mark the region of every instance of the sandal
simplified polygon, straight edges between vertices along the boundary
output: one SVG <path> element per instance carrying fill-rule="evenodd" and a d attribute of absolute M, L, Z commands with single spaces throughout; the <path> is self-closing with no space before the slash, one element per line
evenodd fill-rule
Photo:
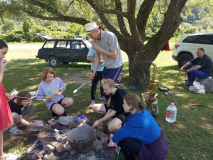
<path fill-rule="evenodd" d="M 17 128 L 17 126 L 14 127 L 9 129 L 10 133 L 12 133 L 14 135 L 19 135 L 23 133 L 20 129 Z"/>
<path fill-rule="evenodd" d="M 20 155 L 15 153 L 8 153 L 7 155 L 6 153 L 5 160 L 16 160 L 20 158 Z M 13 126 L 13 128 L 14 128 L 14 127 Z"/>
<path fill-rule="evenodd" d="M 130 89 L 134 90 L 138 90 L 138 88 L 134 86 L 130 86 Z"/>
<path fill-rule="evenodd" d="M 158 89 L 162 91 L 169 91 L 169 88 L 163 86 L 159 86 Z"/>

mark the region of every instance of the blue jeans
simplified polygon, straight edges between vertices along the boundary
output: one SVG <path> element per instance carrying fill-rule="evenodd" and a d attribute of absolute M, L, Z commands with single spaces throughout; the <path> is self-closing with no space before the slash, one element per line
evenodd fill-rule
<path fill-rule="evenodd" d="M 188 80 L 189 78 L 189 83 L 193 83 L 194 82 L 196 78 L 202 78 L 200 79 L 209 78 L 209 75 L 206 73 L 198 70 L 194 70 L 190 72 L 187 72 Z M 190 64 L 190 65 L 187 66 L 187 69 L 189 69 L 193 67 L 194 67 L 194 66 Z"/>

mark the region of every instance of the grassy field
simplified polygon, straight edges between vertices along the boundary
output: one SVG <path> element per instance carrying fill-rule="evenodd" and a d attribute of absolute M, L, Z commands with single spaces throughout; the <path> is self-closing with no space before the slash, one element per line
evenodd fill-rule
<path fill-rule="evenodd" d="M 171 91 L 176 93 L 167 97 L 162 91 L 158 91 L 159 115 L 155 118 L 165 135 L 169 145 L 169 149 L 167 159 L 170 160 L 190 159 L 203 160 L 211 160 L 213 156 L 213 106 L 212 93 L 204 94 L 198 94 L 191 92 L 182 86 L 182 82 L 185 78 L 179 74 L 179 68 L 176 62 L 171 59 L 172 51 L 165 51 L 160 53 L 155 62 L 157 65 L 157 74 L 156 79 L 159 80 L 160 85 L 169 87 Z M 37 90 L 38 85 L 41 81 L 41 74 L 44 68 L 50 65 L 43 60 L 35 59 L 38 50 L 35 44 L 22 44 L 22 47 L 18 46 L 20 44 L 13 44 L 11 48 L 6 56 L 6 58 L 9 62 L 4 75 L 3 83 L 7 92 L 11 92 L 13 88 L 17 88 L 19 91 L 25 89 L 31 91 Z M 90 102 L 90 87 L 84 87 L 75 94 L 72 91 L 81 85 L 77 82 L 72 82 L 69 78 L 66 82 L 67 89 L 64 93 L 65 96 L 68 96 L 73 98 L 75 102 L 74 106 L 67 111 L 69 115 L 76 115 L 83 114 L 93 121 L 102 116 L 99 115 L 87 108 Z M 88 74 L 82 74 L 80 78 L 87 80 L 90 72 L 90 63 L 73 63 L 66 65 L 60 64 L 60 66 L 54 69 L 58 77 L 63 77 L 67 75 L 71 76 L 83 72 Z M 4 151 L 7 153 L 16 151 L 24 156 L 26 153 L 27 148 L 31 146 L 34 141 L 32 139 L 21 137 L 4 135 L 7 137 L 4 143 Z M 43 102 L 34 100 L 34 102 L 36 109 L 35 115 L 31 117 L 31 119 L 44 120 L 46 123 L 51 117 L 51 113 L 48 111 Z M 177 121 L 171 124 L 165 121 L 166 107 L 173 101 L 177 102 Z M 128 81 L 128 61 L 126 57 L 126 61 L 123 70 L 124 74 L 121 75 L 124 81 Z M 137 86 L 140 90 L 131 90 L 127 89 L 127 92 L 133 92 L 139 95 L 147 90 L 140 86 Z M 207 107 L 187 106 L 188 102 L 198 103 L 201 104 L 209 106 Z M 119 156 L 112 155 L 112 159 L 119 159 Z M 97 99 L 97 102 L 102 102 L 102 100 Z M 100 95 L 98 91 L 97 97 Z"/>

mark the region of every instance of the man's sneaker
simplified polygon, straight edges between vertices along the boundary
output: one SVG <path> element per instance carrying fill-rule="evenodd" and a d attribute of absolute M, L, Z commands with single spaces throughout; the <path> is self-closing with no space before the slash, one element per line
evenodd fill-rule
<path fill-rule="evenodd" d="M 106 98 L 103 96 L 101 96 L 98 98 L 104 100 Z"/>
<path fill-rule="evenodd" d="M 190 84 L 189 80 L 184 80 L 182 84 L 185 85 L 186 85 Z"/>
<path fill-rule="evenodd" d="M 189 88 L 189 87 L 194 85 L 190 83 L 186 85 L 184 85 L 184 88 Z"/>
<path fill-rule="evenodd" d="M 91 107 L 95 104 L 95 100 L 92 100 L 90 104 L 90 108 Z"/>

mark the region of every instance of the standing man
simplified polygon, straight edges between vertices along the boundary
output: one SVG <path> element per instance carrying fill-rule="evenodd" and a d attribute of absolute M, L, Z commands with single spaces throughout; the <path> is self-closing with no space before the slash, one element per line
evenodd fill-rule
<path fill-rule="evenodd" d="M 117 78 L 119 75 L 122 69 L 124 63 L 124 59 L 121 53 L 120 47 L 117 38 L 114 33 L 106 31 L 104 31 L 98 28 L 100 27 L 94 22 L 90 22 L 92 23 L 87 23 L 85 26 L 85 31 L 84 33 L 88 35 L 90 39 L 93 39 L 92 47 L 95 51 L 95 57 L 94 68 L 93 72 L 90 76 L 90 80 L 94 78 L 100 61 L 100 56 L 102 56 L 104 60 L 104 69 L 102 74 L 102 78 L 109 79 L 113 79 L 114 82 L 116 82 Z"/>
<path fill-rule="evenodd" d="M 98 98 L 103 99 L 105 99 L 103 89 L 101 85 L 102 76 L 102 72 L 104 68 L 104 61 L 102 60 L 100 60 L 99 65 L 96 71 L 96 73 L 94 77 L 94 79 L 92 79 L 91 94 L 91 100 L 90 107 L 94 106 L 92 105 L 95 104 L 96 92 L 97 85 L 99 80 L 100 80 L 100 90 L 101 96 Z M 91 46 L 90 48 L 87 56 L 87 60 L 90 61 L 91 61 L 91 67 L 92 73 L 94 69 L 95 53 L 95 52 L 93 48 Z"/>
<path fill-rule="evenodd" d="M 197 52 L 197 57 L 190 62 L 189 60 L 185 65 L 184 65 L 181 67 L 180 72 L 181 73 L 183 69 L 183 68 L 187 68 L 186 72 L 183 74 L 185 77 L 186 73 L 188 77 L 188 84 L 185 85 L 185 87 L 189 87 L 194 82 L 196 78 L 209 78 L 210 74 L 211 75 L 213 64 L 212 60 L 209 56 L 205 54 L 205 50 L 202 48 L 198 48 L 196 54 Z"/>

